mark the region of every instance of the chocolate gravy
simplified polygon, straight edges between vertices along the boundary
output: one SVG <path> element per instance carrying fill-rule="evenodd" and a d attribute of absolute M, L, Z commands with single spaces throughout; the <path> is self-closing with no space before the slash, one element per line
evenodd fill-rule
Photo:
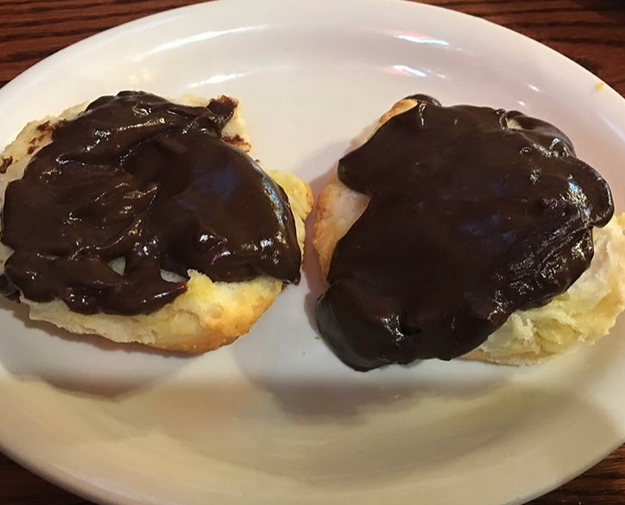
<path fill-rule="evenodd" d="M 614 213 L 611 193 L 605 181 L 593 168 L 576 158 L 571 142 L 562 131 L 546 122 L 515 112 L 466 105 L 443 107 L 433 98 L 415 94 L 418 106 L 387 121 L 368 142 L 339 161 L 338 176 L 346 186 L 371 197 L 364 213 L 339 242 L 333 254 L 328 279 L 330 287 L 317 303 L 317 318 L 321 334 L 340 359 L 356 370 L 367 370 L 393 363 L 406 364 L 418 359 L 439 358 L 447 361 L 473 350 L 506 321 L 512 312 L 543 305 L 565 290 L 588 268 L 593 255 L 592 227 L 605 225 Z"/>
<path fill-rule="evenodd" d="M 215 281 L 246 281 L 263 273 L 289 283 L 299 281 L 300 255 L 293 216 L 285 192 L 265 174 L 246 153 L 222 140 L 221 131 L 233 114 L 236 103 L 224 97 L 203 107 L 177 105 L 157 96 L 140 92 L 123 92 L 117 95 L 99 98 L 74 120 L 62 122 L 53 130 L 52 142 L 37 152 L 29 164 L 23 178 L 8 185 L 2 218 L 2 242 L 14 250 L 0 279 L 0 289 L 6 297 L 16 298 L 19 292 L 32 301 L 46 302 L 60 297 L 71 310 L 83 313 L 139 314 L 155 311 L 185 291 L 189 270 L 199 271 Z M 162 270 L 180 275 L 179 281 L 164 280 Z"/>

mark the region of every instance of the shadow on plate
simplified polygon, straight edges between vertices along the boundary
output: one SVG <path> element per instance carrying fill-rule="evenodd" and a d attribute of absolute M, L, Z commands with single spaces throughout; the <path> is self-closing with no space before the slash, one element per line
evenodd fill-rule
<path fill-rule="evenodd" d="M 315 423 L 314 419 L 294 418 L 266 397 L 267 392 L 229 382 L 200 387 L 196 384 L 167 385 L 154 396 L 150 393 L 134 399 L 122 410 L 114 409 L 115 422 L 124 424 L 124 446 L 133 450 L 133 437 L 140 444 L 155 432 L 176 453 L 184 454 L 189 465 L 200 465 L 203 460 L 212 468 L 211 475 L 227 472 L 229 489 L 249 490 L 248 474 L 253 470 L 254 480 L 268 485 L 253 488 L 255 493 L 271 495 L 286 480 L 289 485 L 302 484 L 310 487 L 311 492 L 360 491 L 386 485 L 400 486 L 416 482 L 435 484 L 437 479 L 453 479 L 457 476 L 488 472 L 488 468 L 515 467 L 519 458 L 529 461 L 531 452 L 538 453 L 535 470 L 525 463 L 522 474 L 531 473 L 533 479 L 546 479 L 542 493 L 561 483 L 552 481 L 553 474 L 574 477 L 569 473 L 583 470 L 579 465 L 579 457 L 572 459 L 562 444 L 576 444 L 592 447 L 593 436 L 603 441 L 617 438 L 619 431 L 602 411 L 582 398 L 558 391 L 507 384 L 501 389 L 476 396 L 470 392 L 464 397 L 461 390 L 443 392 L 431 386 L 405 385 L 383 393 L 370 385 L 361 389 L 311 382 L 292 389 L 293 394 L 301 394 L 301 400 L 327 397 L 328 393 L 348 403 L 366 400 L 358 423 L 344 423 L 335 418 L 333 422 Z M 489 503 L 490 486 L 470 491 L 482 495 L 482 501 L 471 499 L 470 503 Z M 101 405 L 101 414 L 104 418 L 113 405 Z M 390 400 L 396 394 L 404 401 Z M 588 437 L 580 436 L 580 425 Z M 506 485 L 515 486 L 513 478 Z"/>
<path fill-rule="evenodd" d="M 112 399 L 121 395 L 133 394 L 166 379 L 193 358 L 183 354 L 161 351 L 137 344 L 118 344 L 101 337 L 92 335 L 76 335 L 48 323 L 31 320 L 28 316 L 28 309 L 25 305 L 13 303 L 0 296 L 0 310 L 3 316 L 13 319 L 3 325 L 2 338 L 0 345 L 0 363 L 8 372 L 22 380 L 39 380 L 58 388 L 78 394 Z"/>

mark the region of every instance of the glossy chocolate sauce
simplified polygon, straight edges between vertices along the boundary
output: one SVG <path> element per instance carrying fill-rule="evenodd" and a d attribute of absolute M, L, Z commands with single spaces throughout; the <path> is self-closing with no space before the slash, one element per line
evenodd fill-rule
<path fill-rule="evenodd" d="M 154 95 L 137 92 L 126 92 L 97 99 L 75 120 L 60 123 L 53 131 L 53 142 L 36 153 L 22 178 L 8 185 L 2 218 L 2 242 L 14 250 L 0 279 L 0 288 L 5 296 L 15 298 L 20 291 L 27 298 L 41 303 L 60 297 L 70 309 L 83 313 L 139 314 L 155 311 L 185 291 L 189 269 L 198 271 L 217 281 L 245 281 L 264 273 L 289 283 L 299 280 L 300 256 L 294 220 L 286 195 L 246 153 L 222 140 L 221 132 L 237 106 L 231 99 L 221 98 L 204 107 L 181 106 Z M 170 271 L 182 277 L 181 282 L 167 282 L 161 272 Z M 111 266 L 121 257 L 124 261 L 121 273 Z"/>
<path fill-rule="evenodd" d="M 576 158 L 571 142 L 557 127 L 519 113 L 472 106 L 443 107 L 435 99 L 417 94 L 418 106 L 387 121 L 368 142 L 339 161 L 339 179 L 349 187 L 372 198 L 364 213 L 334 249 L 328 280 L 331 286 L 317 303 L 317 317 L 322 336 L 341 360 L 356 370 L 367 370 L 393 363 L 407 364 L 417 359 L 438 358 L 448 360 L 462 355 L 481 345 L 515 311 L 540 306 L 566 290 L 588 267 L 593 255 L 592 227 L 605 225 L 614 213 L 610 189 L 595 169 Z"/>

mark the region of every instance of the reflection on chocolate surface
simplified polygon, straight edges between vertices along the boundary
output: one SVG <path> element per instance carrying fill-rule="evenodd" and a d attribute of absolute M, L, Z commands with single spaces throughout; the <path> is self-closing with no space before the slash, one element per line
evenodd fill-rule
<path fill-rule="evenodd" d="M 235 110 L 236 102 L 224 97 L 203 107 L 177 105 L 155 95 L 138 92 L 124 92 L 96 100 L 75 120 L 60 123 L 52 133 L 53 142 L 35 154 L 22 178 L 8 185 L 3 213 L 2 242 L 14 250 L 0 279 L 2 294 L 14 298 L 19 291 L 31 300 L 45 302 L 59 297 L 75 312 L 132 314 L 153 312 L 186 290 L 185 278 L 191 268 L 217 281 L 242 281 L 266 274 L 290 283 L 299 280 L 300 254 L 293 217 L 286 195 L 245 152 L 221 140 L 221 132 Z M 162 278 L 162 269 L 182 276 L 180 282 L 169 282 Z M 123 273 L 112 269 L 111 261 L 124 259 Z"/>
<path fill-rule="evenodd" d="M 614 211 L 609 186 L 594 169 L 575 157 L 573 146 L 564 133 L 548 123 L 519 113 L 463 105 L 443 108 L 433 97 L 415 95 L 419 105 L 387 121 L 366 144 L 345 156 L 339 163 L 339 179 L 348 187 L 372 197 L 365 212 L 341 240 L 334 251 L 328 278 L 330 287 L 317 303 L 317 318 L 322 336 L 342 361 L 358 370 L 367 370 L 392 363 L 406 364 L 418 359 L 438 358 L 448 360 L 462 355 L 479 346 L 517 310 L 541 306 L 565 290 L 587 269 L 593 256 L 592 227 L 606 225 Z"/>

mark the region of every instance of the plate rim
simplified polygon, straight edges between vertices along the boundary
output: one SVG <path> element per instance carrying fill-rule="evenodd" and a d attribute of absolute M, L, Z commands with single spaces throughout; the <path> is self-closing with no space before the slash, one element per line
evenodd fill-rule
<path fill-rule="evenodd" d="M 0 89 L 0 105 L 5 99 L 5 95 L 9 95 L 20 89 L 23 85 L 39 73 L 54 69 L 57 63 L 78 56 L 82 50 L 87 50 L 117 34 L 144 27 L 159 20 L 172 21 L 176 14 L 184 14 L 222 4 L 243 4 L 256 5 L 253 0 L 215 0 L 182 6 L 152 14 L 118 25 L 92 35 L 59 50 L 23 71 Z M 492 29 L 498 30 L 503 36 L 515 38 L 555 57 L 575 71 L 604 84 L 602 92 L 611 94 L 625 106 L 625 99 L 609 84 L 569 57 L 544 44 L 511 29 L 475 15 L 465 13 L 439 6 L 410 1 L 392 0 L 369 0 L 366 2 L 358 1 L 358 5 L 368 7 L 377 4 L 401 4 L 403 8 L 444 13 L 455 17 L 460 21 L 468 19 L 480 24 L 486 24 Z M 16 463 L 57 486 L 78 496 L 94 502 L 113 505 L 123 502 L 124 496 L 117 492 L 105 491 L 88 481 L 71 481 L 55 467 L 55 471 L 34 461 L 21 456 L 15 446 L 11 447 L 6 441 L 0 438 L 0 448 L 4 454 Z M 507 505 L 524 503 L 557 488 L 587 471 L 624 443 L 624 439 L 613 445 L 611 449 L 581 468 L 578 472 L 565 476 L 557 483 L 516 500 L 510 501 Z M 265 4 L 287 5 L 288 0 L 264 0 Z M 332 0 L 336 4 L 356 4 L 357 0 Z M 311 3 L 315 0 L 298 0 L 302 3 Z"/>

